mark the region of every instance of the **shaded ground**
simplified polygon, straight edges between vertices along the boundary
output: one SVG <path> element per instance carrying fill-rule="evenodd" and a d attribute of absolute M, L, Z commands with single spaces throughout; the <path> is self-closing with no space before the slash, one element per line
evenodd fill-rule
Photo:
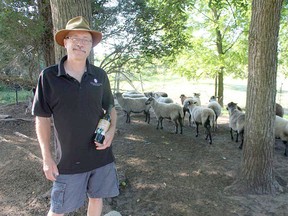
<path fill-rule="evenodd" d="M 283 156 L 284 146 L 278 141 L 275 148 L 275 169 L 279 178 L 279 183 L 284 187 L 284 192 L 274 197 L 266 195 L 260 196 L 230 196 L 224 193 L 224 188 L 233 183 L 241 158 L 241 152 L 238 148 L 238 144 L 230 140 L 227 116 L 222 116 L 219 120 L 219 129 L 213 133 L 213 144 L 209 145 L 205 139 L 202 129 L 200 137 L 196 138 L 194 128 L 185 127 L 183 136 L 173 134 L 174 128 L 172 122 L 164 121 L 164 130 L 156 130 L 156 118 L 152 116 L 150 125 L 144 122 L 144 115 L 132 115 L 130 124 L 126 124 L 123 114 L 119 110 L 118 125 L 118 130 L 113 147 L 121 182 L 122 182 L 121 193 L 118 197 L 106 201 L 105 213 L 112 209 L 118 211 L 124 216 L 146 216 L 150 215 L 165 216 L 237 216 L 281 216 L 288 215 L 288 197 L 287 193 L 288 171 L 288 159 Z M 42 172 L 41 158 L 34 128 L 34 122 L 32 117 L 24 114 L 25 110 L 24 104 L 0 106 L 0 114 L 10 115 L 16 120 L 0 120 L 0 215 L 9 215 L 13 216 L 24 215 L 45 215 L 49 205 L 49 191 L 51 183 L 46 180 Z M 84 207 L 77 212 L 69 215 L 85 215 Z"/>

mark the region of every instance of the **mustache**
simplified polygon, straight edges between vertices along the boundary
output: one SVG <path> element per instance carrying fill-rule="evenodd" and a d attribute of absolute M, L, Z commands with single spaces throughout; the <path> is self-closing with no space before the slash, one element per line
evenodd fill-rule
<path fill-rule="evenodd" d="M 73 48 L 73 52 L 75 50 L 76 51 L 80 51 L 84 53 L 87 53 L 87 51 L 80 48 Z"/>

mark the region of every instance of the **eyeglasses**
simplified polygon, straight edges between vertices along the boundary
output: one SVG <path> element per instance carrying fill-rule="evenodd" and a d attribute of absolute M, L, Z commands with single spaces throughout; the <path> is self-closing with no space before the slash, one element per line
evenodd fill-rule
<path fill-rule="evenodd" d="M 87 39 L 83 39 L 75 37 L 65 37 L 65 39 L 71 39 L 72 43 L 77 44 L 81 42 L 83 45 L 87 45 L 91 43 L 92 43 L 92 41 Z"/>

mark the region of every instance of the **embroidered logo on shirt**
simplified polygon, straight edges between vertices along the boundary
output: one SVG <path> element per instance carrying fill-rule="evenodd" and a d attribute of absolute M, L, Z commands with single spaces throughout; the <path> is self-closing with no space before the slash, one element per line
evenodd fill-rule
<path fill-rule="evenodd" d="M 89 83 L 92 84 L 94 86 L 101 86 L 102 84 L 103 83 L 98 83 L 98 81 L 95 77 L 92 83 L 92 81 Z"/>

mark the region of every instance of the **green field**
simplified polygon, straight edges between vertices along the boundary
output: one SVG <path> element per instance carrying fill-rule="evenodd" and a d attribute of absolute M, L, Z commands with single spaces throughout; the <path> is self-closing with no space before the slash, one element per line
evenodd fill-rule
<path fill-rule="evenodd" d="M 12 104 L 17 102 L 17 98 L 18 98 L 18 102 L 27 101 L 27 99 L 31 96 L 31 92 L 26 90 L 23 90 L 21 89 L 17 91 L 17 94 L 15 89 L 6 87 L 4 86 L 0 86 L 0 104 Z"/>

